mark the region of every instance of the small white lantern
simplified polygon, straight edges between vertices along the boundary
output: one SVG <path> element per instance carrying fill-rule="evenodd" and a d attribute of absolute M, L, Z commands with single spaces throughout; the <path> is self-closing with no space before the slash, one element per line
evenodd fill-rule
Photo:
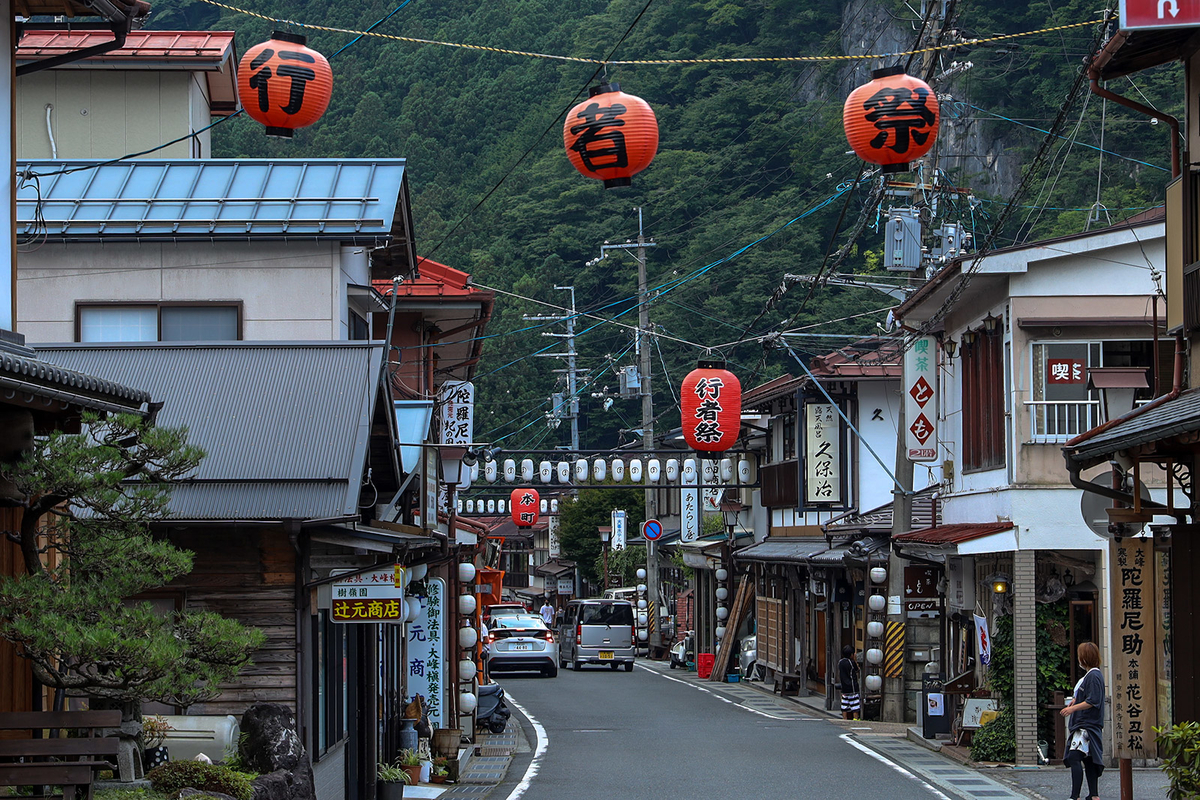
<path fill-rule="evenodd" d="M 728 571 L 724 568 L 718 568 L 715 572 L 715 576 L 718 581 L 725 581 L 729 578 Z"/>
<path fill-rule="evenodd" d="M 466 510 L 469 515 L 475 513 L 475 499 L 468 499 L 466 502 Z"/>
<path fill-rule="evenodd" d="M 553 498 L 550 501 L 550 513 L 558 513 L 559 509 L 558 500 L 559 499 Z"/>
<path fill-rule="evenodd" d="M 406 611 L 405 621 L 410 622 L 414 621 L 420 616 L 421 610 L 421 605 L 420 598 L 416 597 L 405 597 Z"/>
<path fill-rule="evenodd" d="M 882 567 L 873 567 L 870 571 L 870 577 L 873 583 L 878 584 L 883 584 L 887 579 L 888 575 L 886 569 Z"/>
<path fill-rule="evenodd" d="M 869 596 L 868 600 L 868 606 L 871 611 L 882 612 L 886 607 L 886 598 L 884 595 L 877 594 Z"/>
<path fill-rule="evenodd" d="M 544 514 L 547 513 L 549 506 L 548 500 L 544 499 L 541 499 L 539 504 L 540 508 L 540 513 Z"/>
<path fill-rule="evenodd" d="M 428 565 L 423 563 L 414 565 L 408 570 L 412 581 L 419 581 L 424 579 L 428 573 Z"/>
<path fill-rule="evenodd" d="M 718 626 L 715 631 L 717 639 L 721 641 L 724 637 L 726 632 L 726 626 Z"/>
<path fill-rule="evenodd" d="M 867 635 L 872 638 L 879 638 L 883 636 L 885 627 L 882 621 L 874 620 L 870 622 L 869 621 L 866 627 Z"/>
<path fill-rule="evenodd" d="M 657 483 L 661 477 L 661 465 L 659 459 L 650 459 L 647 464 L 647 468 L 646 477 L 648 482 L 653 483 Z"/>
<path fill-rule="evenodd" d="M 873 665 L 880 665 L 883 661 L 883 651 L 878 648 L 871 648 L 866 651 L 866 658 L 867 662 Z"/>
<path fill-rule="evenodd" d="M 729 615 L 729 609 L 723 606 L 718 606 L 716 610 L 716 615 L 717 619 L 723 621 L 727 619 Z"/>
<path fill-rule="evenodd" d="M 459 709 L 462 714 L 470 714 L 474 712 L 477 707 L 477 697 L 474 693 L 464 692 L 459 694 Z"/>
<path fill-rule="evenodd" d="M 496 501 L 497 509 L 497 513 L 502 515 L 506 513 L 506 502 L 503 498 Z"/>
<path fill-rule="evenodd" d="M 464 500 L 460 498 L 457 501 L 457 511 L 461 514 L 464 510 Z"/>
<path fill-rule="evenodd" d="M 668 459 L 665 466 L 665 476 L 667 481 L 672 483 L 678 480 L 679 476 L 679 463 L 677 459 Z"/>
<path fill-rule="evenodd" d="M 498 463 L 494 460 L 487 460 L 484 465 L 484 478 L 489 483 L 495 483 L 498 476 Z"/>
<path fill-rule="evenodd" d="M 645 627 L 648 623 L 648 613 L 639 612 L 637 616 L 637 623 L 639 627 Z"/>
<path fill-rule="evenodd" d="M 690 458 L 683 461 L 683 480 L 690 485 L 694 484 L 698 480 L 698 476 L 696 460 Z"/>
<path fill-rule="evenodd" d="M 640 593 L 644 593 L 647 589 L 647 588 L 646 584 L 642 583 L 641 583 L 637 585 L 637 591 Z"/>
<path fill-rule="evenodd" d="M 732 458 L 724 458 L 720 460 L 719 468 L 720 470 L 720 478 L 723 483 L 732 483 L 734 476 L 734 463 Z"/>
<path fill-rule="evenodd" d="M 645 580 L 647 576 L 647 572 L 645 568 L 641 568 L 639 567 L 636 571 L 636 576 L 639 581 Z"/>
<path fill-rule="evenodd" d="M 458 664 L 459 674 L 459 679 L 463 681 L 470 681 L 474 679 L 477 673 L 477 667 L 473 660 L 466 659 L 461 659 Z"/>
<path fill-rule="evenodd" d="M 487 499 L 487 513 L 494 514 L 496 510 L 496 501 L 493 499 Z"/>
<path fill-rule="evenodd" d="M 474 579 L 476 575 L 476 569 L 473 563 L 467 562 L 463 562 L 458 565 L 458 578 L 460 582 L 467 583 L 471 583 Z"/>
<path fill-rule="evenodd" d="M 640 459 L 631 459 L 629 463 L 629 478 L 632 483 L 641 483 L 643 479 L 643 466 Z"/>
<path fill-rule="evenodd" d="M 593 477 L 596 482 L 602 482 L 605 480 L 607 473 L 607 463 L 602 459 L 596 459 L 593 464 Z"/>
<path fill-rule="evenodd" d="M 623 459 L 614 459 L 612 463 L 612 472 L 613 482 L 620 483 L 623 481 L 625 472 L 625 464 Z"/>
<path fill-rule="evenodd" d="M 516 464 L 514 459 L 505 459 L 503 463 L 503 476 L 505 481 L 509 483 L 515 482 L 516 476 Z"/>
<path fill-rule="evenodd" d="M 460 614 L 465 615 L 470 615 L 474 613 L 478 606 L 476 596 L 469 594 L 463 594 L 458 597 L 458 609 Z"/>
<path fill-rule="evenodd" d="M 882 677 L 879 675 L 873 674 L 865 676 L 865 686 L 868 691 L 877 692 L 882 688 Z"/>
<path fill-rule="evenodd" d="M 737 466 L 737 470 L 739 482 L 745 484 L 751 483 L 751 477 L 752 473 L 751 462 L 747 459 L 739 459 Z"/>
<path fill-rule="evenodd" d="M 569 483 L 571 475 L 571 467 L 570 462 L 558 462 L 556 469 L 558 482 L 564 484 Z"/>
<path fill-rule="evenodd" d="M 527 483 L 532 482 L 534 475 L 534 463 L 532 459 L 526 458 L 521 461 L 520 472 L 522 481 Z"/>
<path fill-rule="evenodd" d="M 459 628 L 458 635 L 458 642 L 461 648 L 470 650 L 478 644 L 479 638 L 478 633 L 474 628 L 467 626 Z"/>
<path fill-rule="evenodd" d="M 470 466 L 469 473 L 471 482 L 474 482 L 478 480 L 480 475 L 480 466 L 478 462 Z"/>
<path fill-rule="evenodd" d="M 644 642 L 648 640 L 648 632 L 643 629 L 638 631 L 638 640 Z"/>
<path fill-rule="evenodd" d="M 648 607 L 647 601 L 644 599 L 639 599 L 637 602 L 637 608 L 643 610 Z"/>
<path fill-rule="evenodd" d="M 575 478 L 577 482 L 585 482 L 588 477 L 588 463 L 586 459 L 578 459 L 575 463 Z"/>
<path fill-rule="evenodd" d="M 715 595 L 717 600 L 722 601 L 726 600 L 729 596 L 729 592 L 727 588 L 722 586 L 715 589 Z"/>
<path fill-rule="evenodd" d="M 547 484 L 551 482 L 553 475 L 553 468 L 550 461 L 540 461 L 538 469 L 538 475 L 539 479 L 542 483 Z"/>

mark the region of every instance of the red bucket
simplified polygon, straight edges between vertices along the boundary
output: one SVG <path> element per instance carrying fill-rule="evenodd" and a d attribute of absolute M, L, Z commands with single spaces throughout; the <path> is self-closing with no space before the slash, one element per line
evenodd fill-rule
<path fill-rule="evenodd" d="M 697 671 L 698 678 L 707 679 L 709 678 L 715 662 L 715 655 L 710 653 L 701 653 L 696 655 Z"/>

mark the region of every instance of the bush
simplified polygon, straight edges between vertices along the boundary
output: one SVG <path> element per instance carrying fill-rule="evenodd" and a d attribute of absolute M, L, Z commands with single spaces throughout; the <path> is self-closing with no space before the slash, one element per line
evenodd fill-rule
<path fill-rule="evenodd" d="M 1160 755 L 1163 760 L 1163 769 L 1170 781 L 1169 800 L 1184 800 L 1200 796 L 1200 722 L 1182 722 L 1172 726 L 1155 728 Z"/>
<path fill-rule="evenodd" d="M 241 800 L 251 800 L 253 793 L 252 784 L 248 777 L 227 767 L 195 761 L 177 761 L 165 764 L 152 770 L 146 775 L 155 789 L 166 794 L 171 794 L 188 787 L 201 791 L 211 791 L 226 794 Z"/>
<path fill-rule="evenodd" d="M 1015 717 L 1011 708 L 1003 707 L 995 718 L 975 732 L 971 746 L 971 759 L 977 762 L 1014 762 L 1016 753 L 1015 740 Z"/>

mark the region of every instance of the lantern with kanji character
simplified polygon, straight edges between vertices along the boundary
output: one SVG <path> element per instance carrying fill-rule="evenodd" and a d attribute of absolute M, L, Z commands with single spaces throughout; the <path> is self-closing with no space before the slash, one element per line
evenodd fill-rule
<path fill-rule="evenodd" d="M 540 510 L 539 493 L 532 489 L 513 489 L 510 499 L 511 517 L 516 525 L 521 528 L 529 528 L 536 524 L 539 518 Z"/>
<path fill-rule="evenodd" d="M 645 101 L 638 97 L 621 92 L 619 83 L 601 83 L 589 90 L 589 99 L 575 106 L 568 114 L 563 127 L 564 143 L 568 158 L 574 167 L 586 177 L 602 180 L 606 189 L 631 185 L 632 176 L 644 170 L 656 155 L 659 138 L 657 122 L 653 111 Z"/>
<path fill-rule="evenodd" d="M 845 133 L 852 148 L 863 160 L 881 165 L 884 173 L 903 172 L 909 170 L 909 163 L 923 156 L 934 145 L 939 121 L 939 106 L 934 92 L 923 80 L 904 74 L 903 68 L 893 67 L 872 71 L 872 81 L 854 90 L 846 100 L 843 111 Z"/>
<path fill-rule="evenodd" d="M 239 98 L 248 115 L 265 126 L 267 136 L 291 138 L 295 129 L 312 125 L 322 116 L 329 104 L 332 86 L 332 73 L 327 60 L 320 53 L 305 46 L 306 36 L 275 31 L 269 40 L 250 48 L 240 60 L 238 71 L 238 88 Z"/>
<path fill-rule="evenodd" d="M 724 361 L 702 361 L 684 379 L 681 390 L 682 415 L 681 419 L 684 438 L 693 449 L 704 451 L 725 451 L 732 447 L 740 435 L 741 389 L 739 380 L 725 368 Z"/>

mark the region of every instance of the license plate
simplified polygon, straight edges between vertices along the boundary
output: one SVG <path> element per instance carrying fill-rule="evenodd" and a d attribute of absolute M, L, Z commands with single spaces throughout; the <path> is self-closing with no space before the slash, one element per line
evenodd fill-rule
<path fill-rule="evenodd" d="M 508 647 L 510 651 L 532 651 L 532 644 L 524 643 L 522 644 L 512 644 Z"/>
<path fill-rule="evenodd" d="M 600 651 L 599 656 L 599 660 L 614 660 L 614 651 Z"/>

